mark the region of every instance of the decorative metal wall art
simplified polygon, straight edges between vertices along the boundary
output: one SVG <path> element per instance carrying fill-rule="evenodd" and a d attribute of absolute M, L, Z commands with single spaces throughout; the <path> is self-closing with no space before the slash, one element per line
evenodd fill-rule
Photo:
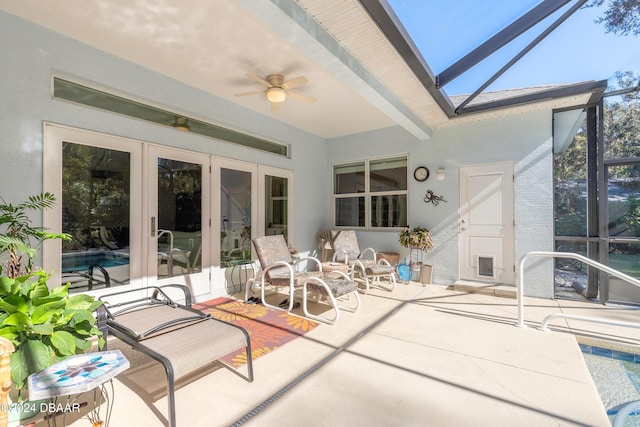
<path fill-rule="evenodd" d="M 427 203 L 431 203 L 435 206 L 436 206 L 441 202 L 447 202 L 444 198 L 443 196 L 436 195 L 432 190 L 428 190 L 424 198 L 424 202 Z"/>

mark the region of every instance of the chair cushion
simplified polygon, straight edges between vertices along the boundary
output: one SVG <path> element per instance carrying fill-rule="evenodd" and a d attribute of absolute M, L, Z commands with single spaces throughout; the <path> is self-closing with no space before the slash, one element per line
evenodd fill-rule
<path fill-rule="evenodd" d="M 290 283 L 289 278 L 289 271 L 286 267 L 283 269 L 274 269 L 269 271 L 270 281 L 273 286 L 278 286 L 282 287 L 289 286 Z M 312 277 L 322 277 L 323 273 L 319 271 L 308 271 L 306 272 L 299 272 L 295 273 L 294 280 L 294 287 L 300 287 L 307 278 Z"/>
<path fill-rule="evenodd" d="M 331 230 L 331 237 L 333 249 L 336 253 L 336 261 L 344 261 L 344 254 L 345 252 L 350 260 L 357 258 L 360 254 L 360 250 L 355 232 L 352 230 Z"/>
<path fill-rule="evenodd" d="M 291 254 L 283 235 L 270 235 L 268 236 L 259 237 L 253 239 L 254 246 L 262 267 L 264 268 L 276 262 L 281 261 L 291 262 Z"/>
<path fill-rule="evenodd" d="M 357 283 L 355 281 L 347 280 L 340 278 L 325 277 L 324 276 L 323 280 L 327 285 L 331 291 L 333 295 L 337 298 L 350 293 L 357 291 L 358 287 Z M 309 288 L 322 294 L 326 294 L 325 288 L 318 284 L 313 282 L 309 282 Z"/>
<path fill-rule="evenodd" d="M 366 266 L 365 270 L 367 275 L 388 275 L 393 274 L 395 270 L 394 267 L 384 264 L 371 264 L 373 265 Z"/>

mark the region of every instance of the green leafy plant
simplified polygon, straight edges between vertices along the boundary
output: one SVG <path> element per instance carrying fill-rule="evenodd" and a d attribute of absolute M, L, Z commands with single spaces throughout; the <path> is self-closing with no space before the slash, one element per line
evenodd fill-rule
<path fill-rule="evenodd" d="M 424 251 L 428 251 L 434 247 L 432 240 L 432 235 L 428 229 L 421 227 L 416 227 L 412 229 L 406 227 L 400 232 L 399 239 L 399 243 L 406 248 L 419 249 Z"/>
<path fill-rule="evenodd" d="M 0 277 L 0 336 L 9 339 L 17 350 L 10 356 L 12 379 L 20 398 L 25 398 L 25 382 L 29 374 L 37 372 L 69 356 L 88 351 L 93 345 L 96 336 L 100 348 L 105 344 L 102 335 L 96 324 L 96 319 L 92 313 L 103 303 L 96 300 L 91 296 L 80 294 L 69 296 L 68 285 L 57 287 L 50 290 L 47 285 L 49 275 L 42 271 L 37 271 L 16 278 Z"/>
<path fill-rule="evenodd" d="M 6 267 L 5 274 L 11 278 L 16 278 L 32 271 L 36 254 L 42 241 L 49 239 L 59 239 L 70 240 L 70 235 L 63 233 L 50 233 L 40 227 L 33 226 L 28 211 L 39 211 L 55 206 L 55 196 L 50 193 L 41 193 L 43 194 L 28 197 L 28 201 L 15 205 L 7 203 L 0 196 L 0 252 L 8 252 L 9 258 Z M 27 260 L 22 260 L 25 255 Z M 31 240 L 36 241 L 34 245 Z"/>
<path fill-rule="evenodd" d="M 100 349 L 104 344 L 102 334 L 97 327 L 94 312 L 102 303 L 87 295 L 81 294 L 69 296 L 68 285 L 49 289 L 47 284 L 50 274 L 34 268 L 34 260 L 41 242 L 48 239 L 71 239 L 67 234 L 49 233 L 41 227 L 33 226 L 29 213 L 53 207 L 56 199 L 51 192 L 29 197 L 25 202 L 15 205 L 7 203 L 0 196 L 0 254 L 9 254 L 4 270 L 0 266 L 0 335 L 13 343 L 15 350 L 10 357 L 12 379 L 18 400 L 27 398 L 25 383 L 28 376 L 72 355 L 90 350 L 96 340 Z"/>

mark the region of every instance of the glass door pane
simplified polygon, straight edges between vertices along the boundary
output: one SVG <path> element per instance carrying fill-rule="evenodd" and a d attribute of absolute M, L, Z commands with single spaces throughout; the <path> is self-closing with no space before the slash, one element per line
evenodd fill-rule
<path fill-rule="evenodd" d="M 608 237 L 608 265 L 615 269 L 633 277 L 640 277 L 640 164 L 633 163 L 621 165 L 611 165 L 607 167 Z M 640 289 L 628 283 L 614 277 L 608 277 L 608 300 L 613 301 L 640 303 Z"/>
<path fill-rule="evenodd" d="M 203 231 L 209 217 L 207 200 L 208 181 L 204 179 L 204 171 L 208 171 L 208 157 L 192 153 L 185 153 L 153 147 L 149 161 L 155 166 L 150 173 L 151 184 L 149 197 L 151 241 L 150 259 L 149 260 L 150 276 L 163 283 L 178 283 L 190 285 L 195 295 L 208 292 L 209 288 L 208 272 L 203 268 L 208 255 L 207 247 L 208 237 Z"/>
<path fill-rule="evenodd" d="M 250 262 L 251 258 L 251 249 L 252 195 L 252 172 L 221 168 L 221 194 L 220 239 L 221 245 L 220 254 L 222 267 L 229 267 Z"/>
<path fill-rule="evenodd" d="M 279 176 L 265 175 L 265 229 L 265 235 L 272 235 L 283 234 L 288 241 L 288 229 L 289 221 L 288 208 L 289 182 L 288 178 Z"/>
<path fill-rule="evenodd" d="M 62 242 L 62 283 L 69 282 L 71 291 L 84 291 L 128 284 L 131 278 L 130 263 L 130 252 L 131 156 L 129 152 L 62 141 L 62 231 L 71 235 L 71 240 Z"/>
<path fill-rule="evenodd" d="M 201 270 L 202 224 L 202 165 L 163 158 L 158 158 L 157 163 L 158 194 L 157 215 L 158 238 L 157 246 L 159 267 L 157 273 L 158 277 L 171 277 L 182 275 Z"/>
<path fill-rule="evenodd" d="M 555 252 L 570 252 L 588 256 L 587 231 L 588 192 L 587 167 L 587 129 L 586 113 L 583 109 L 554 113 L 554 218 Z M 589 270 L 586 265 L 571 258 L 556 258 L 554 262 L 555 290 L 556 297 L 571 299 L 583 299 L 588 290 L 589 276 Z M 574 123 L 581 119 L 581 123 L 573 134 L 568 132 L 565 123 Z"/>

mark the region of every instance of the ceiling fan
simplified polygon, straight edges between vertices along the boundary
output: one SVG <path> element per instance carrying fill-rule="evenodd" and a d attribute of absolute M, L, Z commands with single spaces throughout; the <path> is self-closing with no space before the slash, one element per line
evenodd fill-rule
<path fill-rule="evenodd" d="M 247 73 L 246 76 L 267 88 L 265 90 L 253 91 L 236 94 L 237 97 L 261 94 L 265 94 L 268 101 L 271 101 L 271 111 L 278 111 L 281 103 L 285 101 L 288 96 L 306 103 L 311 104 L 317 101 L 313 98 L 296 92 L 292 92 L 290 89 L 306 84 L 308 81 L 306 77 L 301 76 L 285 81 L 283 74 L 274 74 L 268 75 L 265 79 L 253 73 Z"/>

